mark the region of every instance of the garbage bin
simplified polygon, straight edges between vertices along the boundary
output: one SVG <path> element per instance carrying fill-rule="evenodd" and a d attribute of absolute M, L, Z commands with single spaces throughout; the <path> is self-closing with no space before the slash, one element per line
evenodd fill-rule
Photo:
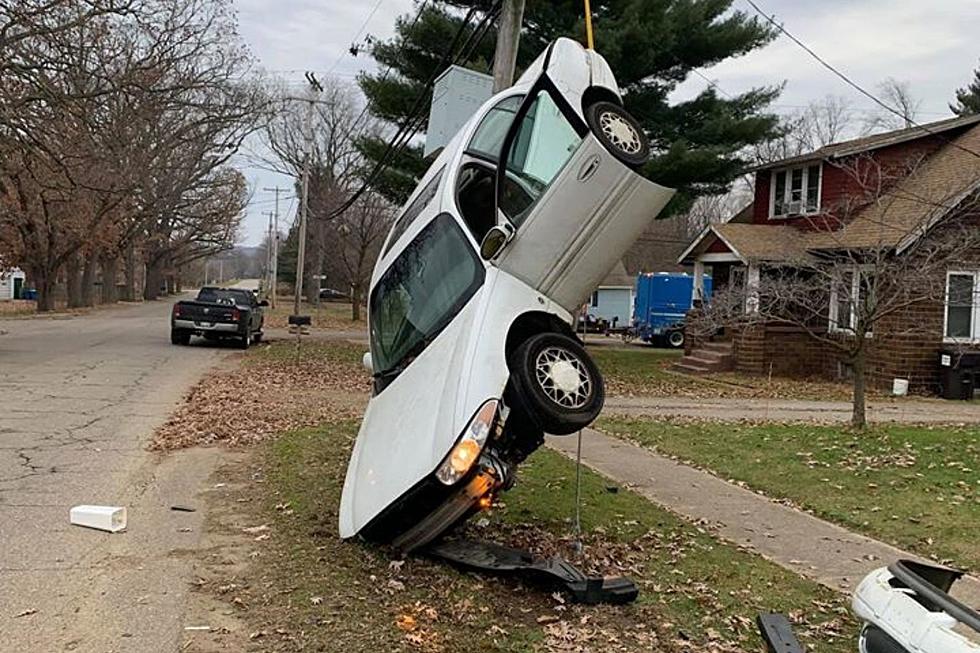
<path fill-rule="evenodd" d="M 943 350 L 940 355 L 940 380 L 942 395 L 944 399 L 965 400 L 973 399 L 980 375 L 980 352 L 964 352 L 953 350 Z"/>

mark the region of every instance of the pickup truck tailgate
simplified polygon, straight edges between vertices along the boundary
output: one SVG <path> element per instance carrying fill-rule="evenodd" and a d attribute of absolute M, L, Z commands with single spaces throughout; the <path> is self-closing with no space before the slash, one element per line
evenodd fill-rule
<path fill-rule="evenodd" d="M 180 319 L 191 320 L 196 322 L 223 323 L 237 323 L 240 319 L 241 311 L 236 307 L 216 304 L 189 302 L 181 302 L 175 305 L 174 316 Z"/>

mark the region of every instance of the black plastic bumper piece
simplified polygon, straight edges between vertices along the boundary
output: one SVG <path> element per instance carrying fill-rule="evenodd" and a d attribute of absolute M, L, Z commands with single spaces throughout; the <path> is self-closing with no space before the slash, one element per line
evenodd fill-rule
<path fill-rule="evenodd" d="M 787 618 L 781 614 L 758 614 L 757 619 L 757 624 L 767 647 L 768 653 L 806 653 L 797 639 Z"/>
<path fill-rule="evenodd" d="M 547 559 L 534 556 L 528 552 L 492 543 L 468 539 L 459 539 L 439 542 L 426 548 L 425 553 L 464 567 L 496 573 L 526 574 L 541 582 L 560 585 L 569 591 L 575 602 L 592 605 L 597 604 L 626 604 L 635 601 L 639 593 L 637 586 L 626 577 L 589 577 L 566 560 L 556 557 Z"/>

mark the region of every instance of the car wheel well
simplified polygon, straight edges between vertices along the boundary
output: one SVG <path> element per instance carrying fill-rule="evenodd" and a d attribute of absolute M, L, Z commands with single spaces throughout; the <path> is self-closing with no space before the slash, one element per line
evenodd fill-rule
<path fill-rule="evenodd" d="M 541 311 L 532 311 L 519 315 L 511 324 L 505 342 L 505 354 L 509 363 L 512 353 L 523 343 L 531 337 L 538 334 L 548 332 L 560 333 L 576 339 L 575 334 L 567 323 L 554 314 Z"/>
<path fill-rule="evenodd" d="M 599 86 L 589 86 L 582 95 L 582 107 L 583 113 L 590 106 L 601 101 L 609 102 L 621 106 L 623 104 L 620 98 L 611 90 L 607 88 Z"/>

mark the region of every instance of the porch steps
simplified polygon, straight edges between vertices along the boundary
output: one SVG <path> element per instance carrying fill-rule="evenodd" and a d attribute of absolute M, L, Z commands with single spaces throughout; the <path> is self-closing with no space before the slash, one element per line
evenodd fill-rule
<path fill-rule="evenodd" d="M 708 342 L 700 345 L 678 361 L 672 364 L 672 369 L 679 372 L 691 374 L 705 374 L 714 372 L 729 371 L 734 369 L 734 355 L 732 343 L 726 342 Z"/>

